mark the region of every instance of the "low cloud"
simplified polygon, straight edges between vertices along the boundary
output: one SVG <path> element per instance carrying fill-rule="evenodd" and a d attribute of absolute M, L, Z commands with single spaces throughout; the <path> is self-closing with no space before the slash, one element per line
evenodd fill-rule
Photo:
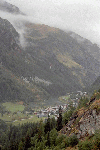
<path fill-rule="evenodd" d="M 16 0 L 18 1 L 12 0 L 6 0 L 14 5 L 18 6 L 20 10 L 26 14 L 27 14 L 27 16 L 17 15 L 14 16 L 8 13 L 4 16 L 2 17 L 4 17 L 14 24 L 15 21 L 19 20 L 27 20 L 32 22 L 35 23 L 45 24 L 50 26 L 59 28 L 66 31 L 71 31 L 75 32 L 83 37 L 88 39 L 92 41 L 94 43 L 98 43 L 96 44 L 100 45 L 99 38 L 100 40 L 100 4 L 99 0 L 66 0 L 68 1 L 62 0 Z M 22 29 L 18 32 L 20 32 L 20 35 L 25 31 Z M 1 14 L 0 12 L 0 15 L 2 18 Z"/>
<path fill-rule="evenodd" d="M 24 44 L 26 43 L 25 40 L 24 35 L 25 31 L 24 28 L 25 30 L 24 23 L 26 20 L 27 22 L 27 18 L 25 16 L 21 15 L 15 15 L 7 12 L 1 11 L 0 12 L 0 17 L 4 19 L 7 19 L 14 27 L 19 34 L 20 38 L 19 41 L 20 39 L 20 43 L 23 48 L 25 48 L 26 45 Z"/>

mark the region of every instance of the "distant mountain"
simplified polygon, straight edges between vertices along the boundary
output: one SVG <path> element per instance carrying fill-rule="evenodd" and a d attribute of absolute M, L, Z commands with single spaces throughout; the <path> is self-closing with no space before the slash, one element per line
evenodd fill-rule
<path fill-rule="evenodd" d="M 78 41 L 68 33 L 65 32 L 61 30 L 49 27 L 49 26 L 42 25 L 28 24 L 27 22 L 26 27 L 26 34 L 24 35 L 26 43 L 26 51 L 31 54 L 31 58 L 33 56 L 39 58 L 39 60 L 44 61 L 42 60 L 49 61 L 46 65 L 50 66 L 51 63 L 52 67 L 52 71 L 53 70 L 52 74 L 57 70 L 57 75 L 60 75 L 62 73 L 64 81 L 65 84 L 67 82 L 68 85 L 71 85 L 67 87 L 71 90 L 78 88 L 76 89 L 90 85 L 96 78 L 100 73 L 99 69 L 100 67 L 100 63 L 96 56 L 92 53 L 94 47 L 94 49 L 98 54 L 100 53 L 100 49 L 89 41 L 85 39 L 81 42 Z M 60 64 L 56 66 L 56 61 Z M 90 44 L 88 43 L 91 43 L 91 46 L 86 46 Z M 62 64 L 63 68 L 62 70 L 61 66 Z M 51 78 L 52 76 L 53 75 L 50 75 Z M 50 80 L 53 80 L 51 79 L 47 78 Z M 74 35 L 76 34 L 74 33 L 73 33 Z M 83 39 L 82 36 L 81 39 Z M 68 79 L 71 78 L 70 80 Z M 27 50 L 28 48 L 28 52 Z M 67 75 L 68 73 L 68 77 Z"/>
<path fill-rule="evenodd" d="M 15 6 L 3 0 L 0 0 L 0 10 L 3 11 L 15 14 L 20 14 L 24 15 L 25 14 L 21 12 L 18 7 Z"/>
<path fill-rule="evenodd" d="M 89 85 L 91 86 L 86 89 L 90 94 L 90 95 L 94 93 L 94 91 L 98 91 L 99 90 L 100 92 L 100 76 L 98 77 L 97 78 L 91 85 Z"/>
<path fill-rule="evenodd" d="M 94 44 L 88 40 L 84 38 L 83 38 L 79 35 L 75 33 L 71 32 L 67 33 L 73 38 L 83 47 L 85 48 L 83 49 L 86 49 L 93 57 L 99 61 L 100 61 L 100 49 L 98 45 L 96 44 Z"/>

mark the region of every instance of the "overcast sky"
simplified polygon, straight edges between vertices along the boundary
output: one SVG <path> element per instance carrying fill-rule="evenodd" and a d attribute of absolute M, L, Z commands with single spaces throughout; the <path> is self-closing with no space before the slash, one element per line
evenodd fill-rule
<path fill-rule="evenodd" d="M 26 18 L 34 22 L 34 23 L 38 23 L 45 24 L 51 26 L 57 27 L 61 29 L 74 31 L 83 37 L 84 37 L 92 41 L 93 42 L 98 43 L 100 46 L 100 1 L 98 0 L 5 0 L 19 7 L 21 11 L 22 11 L 28 15 Z"/>

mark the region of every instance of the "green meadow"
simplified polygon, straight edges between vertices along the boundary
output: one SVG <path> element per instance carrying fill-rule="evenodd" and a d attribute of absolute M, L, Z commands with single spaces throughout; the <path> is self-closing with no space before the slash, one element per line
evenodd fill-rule
<path fill-rule="evenodd" d="M 39 120 L 44 120 L 46 118 L 42 117 L 44 118 L 38 118 L 37 116 L 33 115 L 32 114 L 32 119 L 30 115 L 27 119 L 17 120 L 13 122 L 12 121 L 13 125 L 19 125 L 20 123 L 20 125 L 25 123 L 34 122 L 35 123 L 41 121 Z"/>
<path fill-rule="evenodd" d="M 12 113 L 20 111 L 21 113 L 24 109 L 25 107 L 26 106 L 15 103 L 8 102 L 1 104 L 4 106 L 6 110 L 12 112 Z"/>
<path fill-rule="evenodd" d="M 5 102 L 7 103 L 2 103 L 2 105 L 6 108 L 4 109 L 8 111 L 8 114 L 7 112 L 3 114 L 1 112 L 0 115 L 0 119 L 4 120 L 5 122 L 9 124 L 10 123 L 14 124 L 15 125 L 23 124 L 29 122 L 37 122 L 41 120 L 42 119 L 43 120 L 46 118 L 42 117 L 44 118 L 39 118 L 35 115 L 34 114 L 30 115 L 25 113 L 23 113 L 23 111 L 25 108 L 25 106 L 17 103 Z"/>

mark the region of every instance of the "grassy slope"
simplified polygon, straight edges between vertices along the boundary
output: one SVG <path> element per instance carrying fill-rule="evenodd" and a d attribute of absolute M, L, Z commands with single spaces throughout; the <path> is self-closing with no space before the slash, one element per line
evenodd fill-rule
<path fill-rule="evenodd" d="M 41 25 L 27 24 L 26 33 L 25 35 L 26 41 L 30 42 L 30 43 L 26 49 L 27 50 L 28 49 L 27 53 L 28 52 L 35 57 L 35 56 L 39 58 L 39 60 L 47 59 L 48 61 L 46 64 L 48 65 L 48 69 L 51 63 L 53 69 L 59 67 L 55 65 L 56 60 L 64 66 L 63 69 L 61 69 L 61 67 L 59 64 L 60 71 L 57 72 L 57 75 L 61 75 L 61 70 L 63 70 L 66 68 L 67 68 L 66 76 L 69 72 L 69 76 L 70 77 L 65 78 L 66 82 L 68 78 L 72 77 L 71 81 L 69 82 L 75 86 L 73 83 L 73 81 L 76 85 L 75 80 L 81 88 L 82 87 L 89 85 L 95 78 L 100 73 L 98 72 L 99 66 L 99 62 L 91 55 L 91 51 L 93 51 L 92 42 L 90 49 L 86 48 L 86 44 L 89 42 L 83 44 L 79 43 L 76 39 L 72 38 L 69 34 L 58 29 L 47 27 L 49 26 Z M 53 77 L 52 76 L 48 70 L 49 73 L 51 77 Z M 44 64 L 44 65 L 46 69 L 45 62 Z M 50 76 L 49 79 L 51 80 Z M 55 62 L 54 60 L 55 58 Z"/>

